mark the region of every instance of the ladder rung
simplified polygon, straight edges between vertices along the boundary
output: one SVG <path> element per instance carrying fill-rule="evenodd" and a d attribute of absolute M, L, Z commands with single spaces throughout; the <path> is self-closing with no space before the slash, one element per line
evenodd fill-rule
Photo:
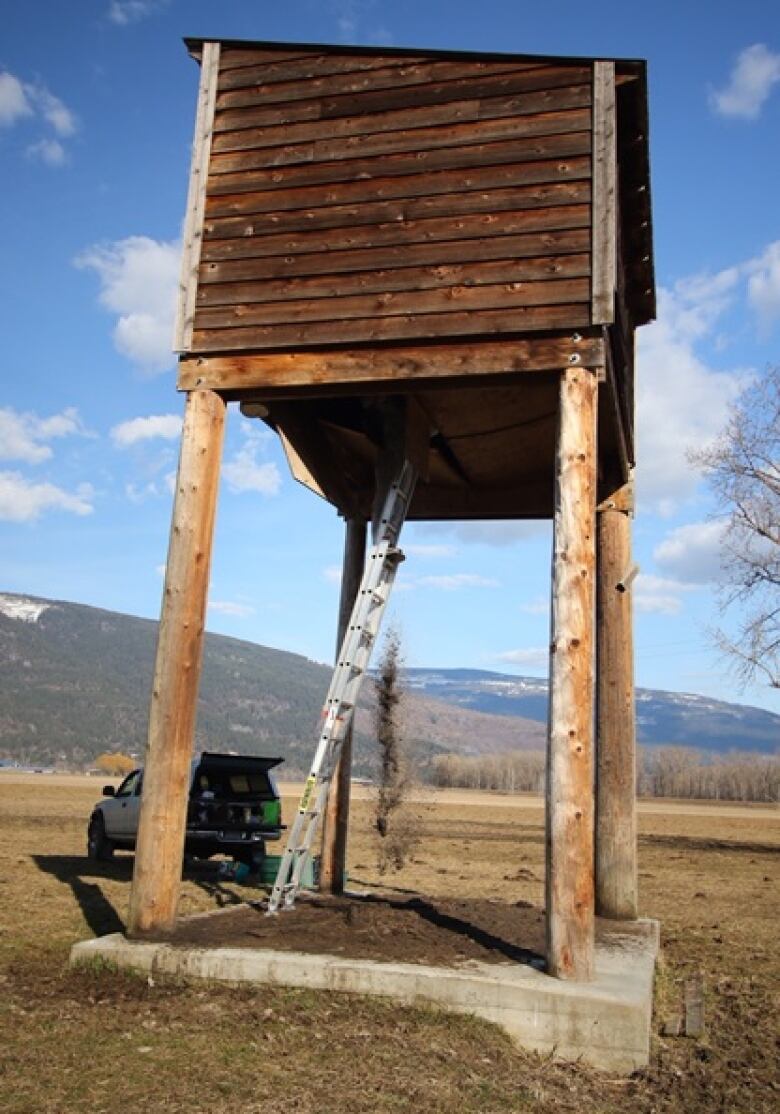
<path fill-rule="evenodd" d="M 379 540 L 370 553 L 332 680 L 322 715 L 324 721 L 317 749 L 295 821 L 291 829 L 268 904 L 269 913 L 275 912 L 281 903 L 286 907 L 292 906 L 299 888 L 304 858 L 311 854 L 319 822 L 345 734 L 354 712 L 362 679 L 368 667 L 372 646 L 377 636 L 379 625 L 392 588 L 397 568 L 404 555 L 396 543 L 415 487 L 416 472 L 409 462 L 405 462 L 387 497 L 380 521 Z"/>

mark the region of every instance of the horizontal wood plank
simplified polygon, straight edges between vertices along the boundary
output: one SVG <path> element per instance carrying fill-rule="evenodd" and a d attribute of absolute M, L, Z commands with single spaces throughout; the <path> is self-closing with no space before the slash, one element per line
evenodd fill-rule
<path fill-rule="evenodd" d="M 590 107 L 591 86 L 576 85 L 560 89 L 483 99 L 478 98 L 383 113 L 346 115 L 336 120 L 325 120 L 314 116 L 300 117 L 298 121 L 272 125 L 262 118 L 270 113 L 266 110 L 240 113 L 223 114 L 214 122 L 218 131 L 212 147 L 215 152 L 245 151 L 317 140 L 322 137 L 373 135 L 452 123 L 505 118 L 534 117 L 539 119 L 516 121 L 516 134 L 554 134 L 569 130 L 580 131 L 589 127 L 590 119 L 588 113 L 571 111 Z"/>
<path fill-rule="evenodd" d="M 561 82 L 556 74 L 549 87 L 541 79 L 529 74 L 506 74 L 480 80 L 469 80 L 362 95 L 353 94 L 325 101 L 321 98 L 303 102 L 219 109 L 215 123 L 215 132 L 221 133 L 265 127 L 271 136 L 266 146 L 308 138 L 320 134 L 325 121 L 330 121 L 332 134 L 354 134 L 358 125 L 366 132 L 421 126 L 454 119 L 469 118 L 470 106 L 481 105 L 481 115 L 521 115 L 589 104 L 591 95 L 588 70 L 576 81 Z M 290 133 L 281 140 L 274 133 L 279 126 L 290 126 Z M 301 120 L 320 121 L 320 128 L 299 124 Z"/>
<path fill-rule="evenodd" d="M 591 150 L 590 113 L 586 110 L 571 109 L 564 112 L 473 121 L 465 124 L 454 124 L 344 137 L 324 138 L 292 144 L 231 152 L 214 152 L 210 164 L 210 173 L 214 176 L 252 169 L 306 162 L 365 159 L 420 152 L 427 161 L 438 149 L 445 148 L 451 160 L 461 146 L 467 151 L 477 146 L 509 139 L 519 147 L 518 162 L 524 157 L 542 158 L 557 154 L 586 154 Z M 454 165 L 470 165 L 466 155 Z M 479 157 L 478 162 L 490 161 Z"/>
<path fill-rule="evenodd" d="M 241 328 L 194 330 L 191 352 L 208 351 L 234 351 L 296 345 L 337 344 L 411 338 L 469 335 L 474 336 L 569 327 L 585 327 L 589 322 L 589 305 L 582 303 L 570 305 L 516 307 L 508 310 L 492 310 L 458 313 L 425 314 L 273 326 L 252 326 Z"/>
<path fill-rule="evenodd" d="M 477 120 L 479 104 L 478 97 L 444 104 L 369 115 L 350 114 L 338 119 L 324 120 L 319 117 L 307 121 L 270 124 L 264 118 L 268 111 L 251 109 L 221 113 L 215 122 L 214 152 L 239 151 L 287 145 L 330 137 L 370 134 L 453 122 Z"/>
<path fill-rule="evenodd" d="M 207 220 L 203 231 L 207 239 L 221 239 L 244 238 L 285 231 L 302 231 L 405 221 L 443 216 L 456 217 L 468 214 L 512 211 L 586 203 L 590 200 L 590 182 L 579 181 L 496 190 L 486 190 L 405 200 L 376 202 L 359 205 L 331 205 L 323 207 Z"/>
<path fill-rule="evenodd" d="M 350 159 L 358 152 L 362 158 L 387 153 L 418 151 L 428 152 L 442 147 L 452 150 L 458 147 L 507 139 L 511 139 L 519 145 L 530 140 L 531 145 L 537 144 L 537 158 L 550 149 L 544 147 L 545 137 L 550 136 L 548 142 L 563 153 L 581 154 L 589 152 L 591 147 L 591 132 L 576 128 L 577 120 L 585 110 L 570 110 L 565 112 L 491 119 L 434 127 L 421 127 L 395 132 L 316 140 L 314 144 L 313 160 Z"/>
<path fill-rule="evenodd" d="M 549 99 L 554 102 L 555 91 L 590 84 L 590 66 L 552 66 L 530 69 L 520 69 L 513 73 L 480 75 L 466 70 L 461 80 L 427 84 L 418 90 L 403 88 L 386 91 L 376 90 L 351 97 L 323 97 L 322 118 L 334 118 L 342 116 L 350 101 L 355 105 L 353 111 L 370 114 L 420 105 L 425 107 L 460 100 L 506 98 L 511 94 L 542 92 L 541 103 L 545 102 L 545 93 L 549 93 Z"/>
<path fill-rule="evenodd" d="M 551 337 L 537 336 L 466 343 L 459 342 L 302 352 L 253 353 L 248 355 L 188 356 L 179 361 L 178 389 L 208 389 L 230 391 L 268 390 L 273 391 L 293 391 L 344 384 L 397 383 L 399 390 L 404 383 L 419 388 L 419 381 L 467 378 L 477 376 L 556 371 L 575 363 L 584 367 L 603 366 L 604 346 L 602 337 L 565 334 Z"/>
<path fill-rule="evenodd" d="M 201 264 L 199 284 L 327 274 L 332 275 L 354 271 L 430 265 L 462 264 L 464 260 L 464 242 L 456 240 L 403 245 L 395 245 L 329 253 L 319 251 L 294 255 L 225 260 Z M 484 261 L 584 252 L 590 249 L 590 228 L 584 227 L 569 230 L 511 236 L 492 237 L 468 241 L 468 263 Z"/>
<path fill-rule="evenodd" d="M 353 54 L 308 54 L 296 60 L 265 61 L 236 68 L 223 68 L 220 73 L 219 92 L 259 84 L 285 83 L 297 80 L 304 81 L 313 77 L 346 73 L 353 73 L 387 68 L 389 64 L 388 57 Z M 398 66 L 414 64 L 418 59 L 411 56 L 397 56 L 394 63 Z"/>
<path fill-rule="evenodd" d="M 413 64 L 393 65 L 390 59 L 387 64 L 379 69 L 311 77 L 300 80 L 266 83 L 260 74 L 256 83 L 218 93 L 217 109 L 224 109 L 264 104 L 268 105 L 289 106 L 296 102 L 321 104 L 323 100 L 383 90 L 396 90 L 462 79 L 464 75 L 463 63 L 439 61 L 418 61 Z M 530 64 L 487 62 L 474 62 L 469 67 L 467 75 L 473 79 L 530 70 L 537 67 Z"/>
<path fill-rule="evenodd" d="M 287 301 L 198 308 L 194 327 L 199 330 L 241 328 L 251 325 L 286 324 L 301 321 L 343 321 L 356 318 L 377 318 L 390 316 L 461 312 L 476 310 L 558 305 L 590 301 L 590 282 L 588 278 L 528 282 L 516 281 L 500 284 L 469 286 L 453 286 L 422 290 L 387 291 L 373 294 Z"/>
<path fill-rule="evenodd" d="M 198 305 L 202 307 L 285 301 L 303 298 L 324 299 L 351 294 L 380 293 L 399 290 L 410 291 L 469 285 L 475 286 L 506 282 L 543 281 L 549 279 L 587 277 L 590 269 L 590 256 L 586 253 L 525 259 L 509 259 L 492 262 L 460 264 L 419 268 L 410 267 L 289 279 L 278 279 L 202 285 L 198 292 Z"/>
<path fill-rule="evenodd" d="M 289 51 L 258 45 L 257 46 L 237 47 L 223 46 L 220 67 L 220 71 L 259 65 L 283 62 L 288 62 L 293 60 L 300 61 L 311 58 L 312 52 L 299 49 Z"/>
<path fill-rule="evenodd" d="M 376 178 L 415 175 L 425 176 L 436 170 L 454 169 L 464 173 L 473 168 L 529 163 L 526 181 L 549 180 L 549 161 L 557 160 L 562 179 L 571 167 L 575 178 L 582 175 L 573 169 L 581 167 L 578 156 L 589 156 L 591 147 L 590 132 L 471 145 L 459 148 L 445 148 L 332 162 L 313 162 L 313 144 L 290 149 L 290 156 L 297 152 L 297 166 L 293 157 L 286 157 L 286 149 L 268 151 L 266 164 L 256 168 L 245 168 L 238 172 L 214 174 L 212 166 L 208 186 L 208 197 L 264 190 L 372 180 Z"/>
<path fill-rule="evenodd" d="M 224 70 L 220 76 L 220 93 L 238 89 L 277 85 L 290 86 L 294 81 L 302 82 L 311 81 L 317 78 L 337 78 L 343 74 L 363 74 L 368 71 L 379 70 L 399 70 L 421 66 L 437 66 L 436 62 L 410 55 L 352 55 L 348 53 L 310 53 L 309 57 L 276 61 L 263 60 L 251 65 Z M 482 63 L 486 69 L 491 66 L 507 66 L 514 70 L 533 70 L 547 68 L 536 62 L 497 61 Z M 469 62 L 466 58 L 461 64 L 461 72 L 468 72 L 470 68 Z M 282 97 L 290 97 L 290 88 L 284 88 Z M 457 67 L 458 63 L 450 60 L 449 66 Z"/>
<path fill-rule="evenodd" d="M 513 235 L 524 232 L 555 231 L 590 226 L 590 206 L 585 203 L 497 213 L 492 212 L 403 221 L 393 221 L 383 224 L 316 230 L 298 233 L 261 234 L 232 239 L 204 241 L 201 256 L 203 262 L 315 252 L 335 252 L 363 247 L 376 248 L 387 245 L 414 244 L 436 240 L 465 240 Z M 468 260 L 468 245 L 462 245 L 462 258 Z"/>
<path fill-rule="evenodd" d="M 312 186 L 266 189 L 259 192 L 213 195 L 207 199 L 207 218 L 299 209 L 312 210 L 324 206 L 420 197 L 513 187 L 519 191 L 532 185 L 589 179 L 591 172 L 591 160 L 586 156 L 562 160 L 548 160 L 540 163 L 475 167 L 467 171 L 447 170 L 393 177 L 376 177 Z"/>

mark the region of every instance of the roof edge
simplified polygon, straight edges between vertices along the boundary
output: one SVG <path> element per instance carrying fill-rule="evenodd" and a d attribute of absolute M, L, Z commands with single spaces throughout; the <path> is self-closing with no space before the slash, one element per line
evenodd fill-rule
<path fill-rule="evenodd" d="M 315 42 L 227 39 L 216 37 L 193 37 L 185 36 L 183 40 L 186 50 L 197 59 L 204 42 L 217 42 L 223 47 L 240 49 L 252 47 L 271 50 L 277 49 L 287 51 L 291 49 L 314 53 L 328 51 L 359 56 L 370 55 L 392 57 L 432 57 L 444 59 L 459 59 L 537 61 L 541 64 L 549 62 L 580 63 L 590 64 L 596 61 L 611 61 L 626 72 L 637 67 L 646 68 L 645 59 L 618 58 L 602 56 L 576 56 L 499 51 L 477 51 L 416 47 L 355 45 Z"/>

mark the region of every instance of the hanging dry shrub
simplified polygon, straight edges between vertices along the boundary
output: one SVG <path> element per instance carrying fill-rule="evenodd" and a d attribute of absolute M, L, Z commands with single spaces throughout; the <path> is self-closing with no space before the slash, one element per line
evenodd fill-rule
<path fill-rule="evenodd" d="M 402 664 L 400 638 L 397 630 L 391 629 L 386 636 L 375 682 L 375 705 L 374 723 L 379 752 L 379 766 L 373 823 L 378 842 L 377 863 L 380 874 L 384 874 L 389 869 L 401 870 L 418 844 L 416 819 L 409 808 L 409 798 L 413 785 L 412 767 L 401 720 L 401 709 L 403 696 L 400 675 Z"/>

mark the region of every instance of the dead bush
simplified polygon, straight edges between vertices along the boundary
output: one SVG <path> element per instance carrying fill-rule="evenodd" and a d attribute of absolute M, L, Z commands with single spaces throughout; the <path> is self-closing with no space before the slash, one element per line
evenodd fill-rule
<path fill-rule="evenodd" d="M 409 806 L 409 799 L 413 784 L 412 767 L 401 720 L 402 688 L 400 681 L 401 659 L 400 636 L 396 630 L 390 630 L 386 636 L 375 682 L 375 705 L 374 722 L 379 752 L 379 766 L 373 823 L 377 839 L 377 864 L 380 875 L 390 869 L 401 870 L 417 846 L 416 820 Z"/>

